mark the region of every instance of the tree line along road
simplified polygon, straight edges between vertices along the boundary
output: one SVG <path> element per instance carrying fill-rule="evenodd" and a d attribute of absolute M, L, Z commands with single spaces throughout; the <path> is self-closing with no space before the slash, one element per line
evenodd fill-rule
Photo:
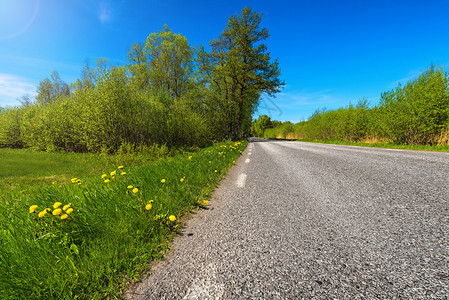
<path fill-rule="evenodd" d="M 248 148 L 217 189 L 208 209 L 196 213 L 175 241 L 173 251 L 152 269 L 148 278 L 132 287 L 125 295 L 130 299 L 449 299 L 449 153 L 424 152 L 251 139 Z"/>

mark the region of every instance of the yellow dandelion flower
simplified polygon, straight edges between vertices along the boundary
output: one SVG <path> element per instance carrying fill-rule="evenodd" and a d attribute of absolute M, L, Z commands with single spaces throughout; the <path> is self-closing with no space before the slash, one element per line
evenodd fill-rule
<path fill-rule="evenodd" d="M 130 185 L 126 187 L 129 189 L 133 189 L 133 187 L 134 186 Z"/>
<path fill-rule="evenodd" d="M 68 210 L 66 209 L 69 209 L 71 205 L 71 203 L 68 204 L 64 206 L 63 205 L 63 210 L 66 211 Z"/>
<path fill-rule="evenodd" d="M 62 214 L 64 215 L 61 215 L 60 219 L 61 217 L 61 221 L 62 220 L 66 219 L 68 216 L 67 214 Z"/>
<path fill-rule="evenodd" d="M 56 216 L 57 215 L 61 214 L 62 210 L 59 208 L 57 209 L 55 209 L 52 214 Z"/>
<path fill-rule="evenodd" d="M 188 158 L 189 160 L 192 159 L 192 156 L 189 156 Z"/>
<path fill-rule="evenodd" d="M 52 185 L 56 184 L 54 183 L 56 182 L 52 182 Z"/>
<path fill-rule="evenodd" d="M 29 209 L 30 214 L 31 213 L 34 213 L 36 210 L 38 206 L 39 205 L 31 205 Z"/>
<path fill-rule="evenodd" d="M 134 188 L 132 191 L 133 193 L 137 193 L 139 191 L 138 188 Z"/>
<path fill-rule="evenodd" d="M 109 181 L 111 180 L 107 179 L 103 181 L 106 183 L 111 182 Z"/>
<path fill-rule="evenodd" d="M 123 169 L 125 167 L 123 166 L 118 166 L 118 169 Z"/>
<path fill-rule="evenodd" d="M 203 204 L 206 205 L 210 204 L 209 203 L 209 201 L 205 200 L 203 200 Z"/>
<path fill-rule="evenodd" d="M 120 175 L 122 175 L 122 176 L 127 174 L 125 173 L 127 172 L 121 172 Z"/>
<path fill-rule="evenodd" d="M 170 221 L 174 222 L 176 219 L 177 218 L 173 215 L 170 215 L 169 218 Z"/>
<path fill-rule="evenodd" d="M 147 204 L 145 207 L 146 210 L 151 210 L 152 206 L 152 204 Z"/>
<path fill-rule="evenodd" d="M 72 178 L 71 181 L 73 183 L 75 183 L 77 179 L 78 178 Z"/>
<path fill-rule="evenodd" d="M 163 179 L 162 178 L 161 183 L 165 183 L 166 181 L 167 180 Z"/>
<path fill-rule="evenodd" d="M 216 173 L 219 171 L 215 170 L 215 174 Z"/>
<path fill-rule="evenodd" d="M 235 161 L 232 162 L 235 164 Z"/>
<path fill-rule="evenodd" d="M 105 179 L 104 178 L 108 175 L 106 174 L 102 174 L 101 178 Z"/>
<path fill-rule="evenodd" d="M 183 181 L 186 179 L 182 178 L 180 180 L 181 182 L 185 182 Z"/>
<path fill-rule="evenodd" d="M 47 214 L 47 210 L 44 210 L 38 214 L 38 217 L 41 218 L 45 216 Z"/>
<path fill-rule="evenodd" d="M 149 200 L 149 203 L 153 203 L 155 201 L 153 200 Z"/>
<path fill-rule="evenodd" d="M 61 206 L 63 204 L 60 202 L 55 202 L 53 206 L 55 209 Z"/>
<path fill-rule="evenodd" d="M 211 161 L 209 161 L 209 164 L 211 164 Z"/>
<path fill-rule="evenodd" d="M 115 169 L 114 172 L 113 170 L 110 174 L 110 176 L 113 176 L 117 173 Z"/>
<path fill-rule="evenodd" d="M 73 212 L 73 208 L 68 208 L 70 209 L 67 209 L 66 213 L 69 214 L 72 212 Z"/>

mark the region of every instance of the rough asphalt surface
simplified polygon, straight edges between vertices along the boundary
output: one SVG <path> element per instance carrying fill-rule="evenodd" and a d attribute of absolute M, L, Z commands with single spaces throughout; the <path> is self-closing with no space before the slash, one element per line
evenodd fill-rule
<path fill-rule="evenodd" d="M 181 236 L 174 241 L 174 249 L 163 262 L 156 265 L 149 276 L 126 294 L 131 299 L 449 299 L 449 154 L 329 145 L 282 141 L 266 141 L 254 139 L 216 191 L 208 210 L 199 211 L 188 223 Z"/>

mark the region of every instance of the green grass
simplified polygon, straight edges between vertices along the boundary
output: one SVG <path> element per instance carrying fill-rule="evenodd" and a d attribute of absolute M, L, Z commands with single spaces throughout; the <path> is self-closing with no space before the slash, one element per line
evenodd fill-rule
<path fill-rule="evenodd" d="M 47 185 L 53 182 L 65 182 L 73 176 L 85 176 L 97 172 L 109 164 L 109 159 L 103 155 L 95 154 L 55 153 L 40 152 L 24 149 L 10 149 L 0 148 L 0 192 L 7 192 L 11 190 L 22 190 L 38 186 Z"/>
<path fill-rule="evenodd" d="M 71 178 L 83 176 L 85 178 L 106 170 L 107 165 L 122 164 L 126 164 L 127 166 L 144 165 L 159 159 L 175 155 L 186 151 L 186 149 L 179 150 L 174 149 L 170 152 L 164 145 L 160 147 L 156 145 L 148 148 L 146 154 L 124 154 L 114 155 L 87 153 L 46 152 L 34 151 L 30 149 L 16 149 L 0 148 L 0 194 L 15 191 L 19 193 L 29 190 L 32 194 L 35 189 L 54 183 L 59 185 L 67 183 Z"/>
<path fill-rule="evenodd" d="M 449 152 L 449 145 L 439 145 L 441 146 L 435 145 L 402 145 L 390 143 L 374 143 L 354 142 L 350 142 L 330 140 L 327 141 L 321 140 L 300 139 L 295 141 L 309 142 L 326 144 L 349 145 L 355 146 L 372 147 L 379 148 L 402 149 L 406 150 L 427 151 Z"/>
<path fill-rule="evenodd" d="M 170 237 L 180 228 L 183 215 L 195 208 L 207 208 L 202 201 L 210 196 L 218 182 L 227 172 L 246 146 L 246 142 L 218 144 L 194 153 L 187 153 L 148 164 L 118 169 L 116 165 L 94 175 L 88 175 L 102 163 L 96 162 L 79 167 L 71 167 L 62 173 L 78 170 L 86 173 L 79 175 L 66 174 L 79 179 L 60 184 L 49 184 L 19 196 L 15 193 L 3 193 L 3 199 L 0 203 L 0 293 L 4 298 L 17 299 L 87 299 L 120 298 L 127 283 L 137 279 L 150 261 L 161 257 L 169 248 Z M 57 202 L 61 203 L 60 209 L 69 204 L 73 211 L 69 212 L 67 207 L 60 212 L 52 206 Z M 30 205 L 38 205 L 36 212 L 29 213 Z M 46 209 L 50 209 L 46 215 L 39 217 L 38 213 Z M 53 174 L 64 168 L 54 166 Z M 169 216 L 175 216 L 177 221 L 170 221 Z M 34 167 L 37 172 L 41 172 L 40 167 Z M 114 171 L 118 172 L 114 177 L 110 174 Z M 28 176 L 37 176 L 32 171 Z M 48 176 L 43 171 L 39 176 Z M 64 219 L 60 217 L 64 214 L 68 216 Z M 15 177 L 11 173 L 8 178 Z"/>

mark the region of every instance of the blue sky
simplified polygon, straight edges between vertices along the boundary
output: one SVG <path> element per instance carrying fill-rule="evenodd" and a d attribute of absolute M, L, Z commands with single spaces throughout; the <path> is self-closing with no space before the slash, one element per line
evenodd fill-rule
<path fill-rule="evenodd" d="M 278 56 L 283 78 L 286 83 L 284 90 L 274 99 L 262 99 L 259 114 L 269 114 L 273 119 L 296 121 L 306 119 L 318 108 L 334 109 L 364 97 L 374 104 L 378 101 L 381 93 L 415 77 L 433 63 L 447 68 L 449 61 L 449 24 L 447 16 L 449 9 L 449 1 L 274 1 L 247 1 L 241 0 L 221 1 L 121 0 L 0 0 L 0 106 L 17 105 L 16 98 L 28 93 L 34 95 L 39 82 L 56 70 L 65 82 L 72 83 L 78 76 L 87 59 L 93 64 L 97 58 L 106 57 L 112 64 L 125 64 L 129 47 L 135 42 L 143 42 L 150 33 L 160 31 L 165 23 L 175 32 L 184 34 L 192 45 L 206 45 L 221 33 L 231 15 L 241 12 L 243 7 L 248 6 L 263 14 L 262 26 L 267 27 L 271 36 L 266 42 L 273 58 Z"/>

